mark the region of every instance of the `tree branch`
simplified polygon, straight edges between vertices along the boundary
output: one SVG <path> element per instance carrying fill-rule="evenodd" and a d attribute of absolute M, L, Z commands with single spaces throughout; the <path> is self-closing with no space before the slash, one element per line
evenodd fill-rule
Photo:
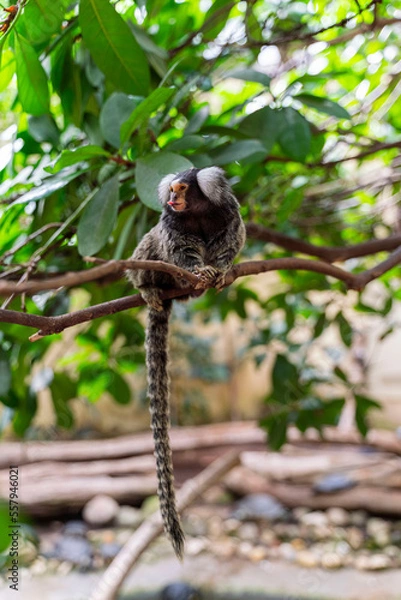
<path fill-rule="evenodd" d="M 401 247 L 398 247 L 388 258 L 372 268 L 356 275 L 326 262 L 306 259 L 289 257 L 266 260 L 245 262 L 233 266 L 226 276 L 226 285 L 233 283 L 237 278 L 277 270 L 304 270 L 327 275 L 344 282 L 348 289 L 352 289 L 360 291 L 370 282 L 379 277 L 401 262 Z M 131 308 L 146 304 L 140 295 L 133 295 L 86 308 L 69 314 L 51 317 L 29 314 L 10 310 L 0 309 L 0 322 L 5 322 L 18 324 L 39 329 L 40 330 L 29 339 L 34 342 L 44 336 L 60 332 L 69 327 Z M 61 286 L 73 286 L 82 281 L 82 277 L 87 283 L 111 273 L 120 272 L 128 268 L 133 269 L 144 269 L 162 271 L 177 275 L 192 283 L 199 283 L 198 279 L 194 274 L 169 264 L 158 261 L 111 261 L 98 267 L 78 273 L 71 273 L 46 281 L 18 284 L 6 282 L 0 282 L 0 286 L 5 286 L 7 292 L 21 293 L 21 288 L 29 285 L 29 291 L 38 291 L 42 289 L 54 289 Z M 162 299 L 170 299 L 191 293 L 196 294 L 199 290 L 194 287 L 170 290 L 163 293 Z"/>
<path fill-rule="evenodd" d="M 377 239 L 350 246 L 340 247 L 317 246 L 310 243 L 281 233 L 274 230 L 255 223 L 248 223 L 246 227 L 248 236 L 256 240 L 273 243 L 278 246 L 287 250 L 317 257 L 325 261 L 330 263 L 338 261 L 344 261 L 352 258 L 356 258 L 383 251 L 391 251 L 401 246 L 401 234 L 395 234 L 383 239 Z"/>

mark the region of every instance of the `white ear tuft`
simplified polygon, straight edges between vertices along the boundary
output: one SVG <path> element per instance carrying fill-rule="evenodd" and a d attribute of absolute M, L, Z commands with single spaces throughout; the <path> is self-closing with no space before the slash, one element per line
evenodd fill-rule
<path fill-rule="evenodd" d="M 168 202 L 170 193 L 169 190 L 170 185 L 176 176 L 175 174 L 169 174 L 164 177 L 159 184 L 158 189 L 158 193 L 159 199 L 162 205 L 164 206 Z"/>
<path fill-rule="evenodd" d="M 200 188 L 204 195 L 212 201 L 218 203 L 220 196 L 222 190 L 221 189 L 226 182 L 224 175 L 224 171 L 218 167 L 215 166 L 202 169 L 197 173 L 197 180 Z"/>

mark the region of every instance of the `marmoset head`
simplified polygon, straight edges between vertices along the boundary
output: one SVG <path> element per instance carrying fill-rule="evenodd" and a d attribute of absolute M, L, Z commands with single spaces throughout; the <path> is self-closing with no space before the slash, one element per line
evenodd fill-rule
<path fill-rule="evenodd" d="M 171 174 L 164 177 L 160 183 L 158 189 L 160 201 L 164 208 L 175 212 L 192 211 L 196 212 L 205 208 L 208 201 L 216 205 L 228 200 L 229 197 L 233 197 L 230 187 L 224 175 L 224 171 L 217 167 L 210 167 L 202 169 L 192 168 L 177 174 Z"/>

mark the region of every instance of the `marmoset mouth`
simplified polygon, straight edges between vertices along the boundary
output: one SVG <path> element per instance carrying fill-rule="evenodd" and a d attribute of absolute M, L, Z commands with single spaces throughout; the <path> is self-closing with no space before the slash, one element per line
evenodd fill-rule
<path fill-rule="evenodd" d="M 178 202 L 170 201 L 167 204 L 175 211 L 182 211 L 186 208 L 186 204 L 182 202 Z"/>

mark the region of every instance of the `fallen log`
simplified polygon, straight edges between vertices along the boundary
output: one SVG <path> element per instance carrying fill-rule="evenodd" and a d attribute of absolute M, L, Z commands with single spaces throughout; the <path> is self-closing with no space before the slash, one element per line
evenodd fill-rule
<path fill-rule="evenodd" d="M 80 477 L 54 477 L 21 481 L 18 490 L 18 498 L 21 509 L 32 516 L 51 516 L 63 513 L 73 513 L 84 506 L 87 501 L 99 494 L 105 494 L 112 497 L 119 503 L 137 504 L 147 497 L 156 493 L 157 484 L 155 475 L 145 475 L 141 476 L 113 477 L 106 476 Z M 0 495 L 4 498 L 8 497 L 9 488 L 0 488 Z"/>
<path fill-rule="evenodd" d="M 109 439 L 91 440 L 5 442 L 1 444 L 0 468 L 7 468 L 11 465 L 18 466 L 25 464 L 51 460 L 56 461 L 83 461 L 123 457 L 153 453 L 154 444 L 151 432 L 136 434 Z M 188 450 L 217 446 L 224 446 L 238 444 L 266 443 L 266 433 L 258 427 L 255 422 L 234 422 L 190 427 L 172 428 L 170 434 L 173 451 Z"/>
<path fill-rule="evenodd" d="M 62 477 L 85 476 L 90 477 L 96 475 L 112 475 L 142 473 L 153 473 L 155 470 L 155 460 L 153 455 L 145 455 L 127 458 L 111 460 L 98 460 L 79 462 L 69 462 L 47 461 L 27 464 L 23 465 L 18 468 L 20 478 L 24 483 L 31 479 L 35 479 L 37 483 L 44 478 L 58 478 Z M 0 494 L 4 485 L 8 485 L 9 477 L 9 469 L 4 469 L 0 471 Z"/>
<path fill-rule="evenodd" d="M 153 441 L 151 431 L 109 439 L 53 441 L 1 442 L 0 468 L 7 468 L 11 465 L 16 466 L 43 461 L 83 461 L 119 458 L 153 453 Z M 173 451 L 195 450 L 199 448 L 220 447 L 241 444 L 265 444 L 267 439 L 266 434 L 253 420 L 248 422 L 233 422 L 191 427 L 171 428 L 171 440 Z M 394 432 L 380 430 L 370 430 L 365 439 L 357 432 L 343 432 L 335 428 L 325 428 L 323 441 L 317 432 L 310 430 L 303 434 L 291 427 L 288 432 L 288 442 L 295 444 L 311 444 L 328 442 L 332 444 L 357 444 L 371 447 L 401 455 L 401 441 Z"/>
<path fill-rule="evenodd" d="M 366 485 L 359 485 L 351 489 L 335 493 L 316 494 L 310 485 L 302 485 L 279 483 L 271 481 L 260 475 L 253 473 L 251 478 L 247 477 L 248 471 L 243 467 L 236 467 L 223 481 L 228 490 L 240 496 L 244 496 L 255 491 L 270 494 L 289 508 L 302 507 L 321 510 L 333 507 L 341 507 L 347 510 L 357 510 L 362 509 L 373 513 L 385 515 L 401 515 L 401 491 L 394 489 L 383 488 Z"/>

